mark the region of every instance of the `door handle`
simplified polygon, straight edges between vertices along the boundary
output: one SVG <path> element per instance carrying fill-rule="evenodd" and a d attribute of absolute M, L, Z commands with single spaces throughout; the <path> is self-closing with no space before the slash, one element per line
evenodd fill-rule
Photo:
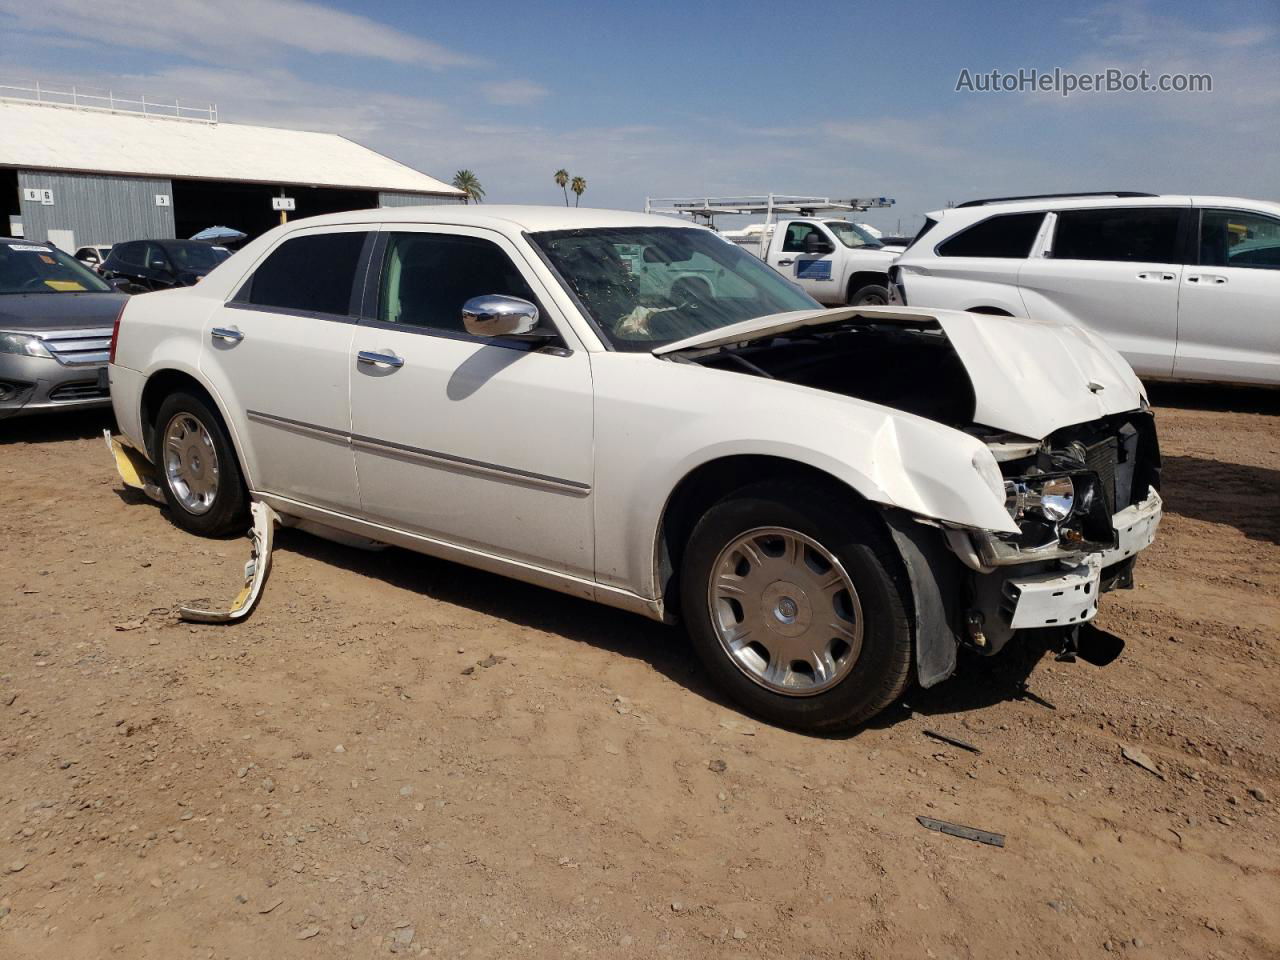
<path fill-rule="evenodd" d="M 1171 273 L 1148 272 L 1138 273 L 1137 278 L 1141 280 L 1160 281 L 1172 281 L 1176 279 L 1175 275 Z"/>
<path fill-rule="evenodd" d="M 779 266 L 786 266 L 794 264 L 794 259 L 781 259 L 777 261 Z"/>
<path fill-rule="evenodd" d="M 1228 277 L 1217 275 L 1193 275 L 1187 277 L 1187 283 L 1199 283 L 1203 282 L 1218 285 L 1226 284 L 1228 281 Z"/>
<path fill-rule="evenodd" d="M 358 363 L 396 368 L 403 367 L 404 359 L 395 355 L 369 351 L 360 351 L 357 355 Z"/>
<path fill-rule="evenodd" d="M 244 334 L 237 329 L 216 327 L 211 329 L 211 337 L 217 339 L 233 343 L 238 343 L 244 339 Z"/>

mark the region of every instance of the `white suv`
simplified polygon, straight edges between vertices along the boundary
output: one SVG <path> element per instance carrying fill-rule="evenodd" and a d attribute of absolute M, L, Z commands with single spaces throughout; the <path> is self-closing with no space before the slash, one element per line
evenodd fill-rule
<path fill-rule="evenodd" d="M 891 301 L 913 306 L 940 307 L 1079 324 L 1102 335 L 1146 378 L 1280 385 L 1280 204 L 1233 198 L 1114 193 L 998 199 L 972 202 L 930 214 L 920 234 L 891 270 Z"/>

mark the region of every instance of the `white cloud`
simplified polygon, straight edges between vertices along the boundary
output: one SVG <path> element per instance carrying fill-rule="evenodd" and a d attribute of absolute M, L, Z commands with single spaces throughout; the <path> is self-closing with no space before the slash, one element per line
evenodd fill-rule
<path fill-rule="evenodd" d="M 490 103 L 501 106 L 521 106 L 533 104 L 545 98 L 551 92 L 545 87 L 527 79 L 514 79 L 508 81 L 496 82 L 483 86 L 482 90 L 486 98 Z"/>
<path fill-rule="evenodd" d="M 43 0 L 38 5 L 19 0 L 0 0 L 0 13 L 14 19 L 17 29 L 76 38 L 121 48 L 154 50 L 185 59 L 237 63 L 294 50 L 315 55 L 339 55 L 371 58 L 438 69 L 476 64 L 476 59 L 363 17 L 302 0 L 167 0 L 158 16 L 154 0 L 114 0 L 97 15 L 86 16 L 84 4 L 75 0 Z"/>

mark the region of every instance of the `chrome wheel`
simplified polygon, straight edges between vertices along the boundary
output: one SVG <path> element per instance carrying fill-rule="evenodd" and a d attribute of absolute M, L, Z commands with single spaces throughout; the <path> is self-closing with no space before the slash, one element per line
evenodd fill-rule
<path fill-rule="evenodd" d="M 165 473 L 171 490 L 181 506 L 190 513 L 200 515 L 211 509 L 218 492 L 219 472 L 217 456 L 212 436 L 202 423 L 194 416 L 186 412 L 175 414 L 169 421 L 163 434 L 163 456 Z"/>
<path fill-rule="evenodd" d="M 754 529 L 736 538 L 722 550 L 713 565 L 708 591 L 708 608 L 719 643 L 735 665 L 752 680 L 771 691 L 794 696 L 812 696 L 835 686 L 850 673 L 861 651 L 863 635 L 862 609 L 855 587 L 839 561 L 816 541 L 792 529 L 771 527 Z"/>

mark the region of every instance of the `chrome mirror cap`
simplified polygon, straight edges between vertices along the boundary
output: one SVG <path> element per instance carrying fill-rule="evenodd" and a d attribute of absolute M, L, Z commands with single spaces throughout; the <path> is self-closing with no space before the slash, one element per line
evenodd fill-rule
<path fill-rule="evenodd" d="M 500 295 L 486 295 L 469 299 L 462 307 L 462 317 L 465 329 L 470 335 L 486 337 L 520 336 L 534 333 L 539 323 L 539 311 L 534 304 L 524 299 Z"/>

